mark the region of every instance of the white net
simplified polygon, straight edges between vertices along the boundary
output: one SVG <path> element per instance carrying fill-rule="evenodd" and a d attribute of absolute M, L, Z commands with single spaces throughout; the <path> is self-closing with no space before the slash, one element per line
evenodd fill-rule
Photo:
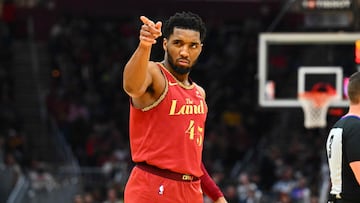
<path fill-rule="evenodd" d="M 299 96 L 299 100 L 304 113 L 304 124 L 305 128 L 322 128 L 326 127 L 327 123 L 327 112 L 330 104 L 332 100 L 336 98 L 334 94 L 332 94 L 324 92 L 309 92 L 302 94 Z"/>

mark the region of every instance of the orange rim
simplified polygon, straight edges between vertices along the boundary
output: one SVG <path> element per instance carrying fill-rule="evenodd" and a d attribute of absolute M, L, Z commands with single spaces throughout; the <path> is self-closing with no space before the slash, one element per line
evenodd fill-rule
<path fill-rule="evenodd" d="M 323 106 L 336 95 L 335 93 L 331 92 L 322 92 L 308 91 L 310 92 L 305 92 L 301 94 L 299 94 L 299 98 L 302 99 L 309 100 L 313 101 L 314 105 L 314 106 L 318 107 L 322 107 Z"/>

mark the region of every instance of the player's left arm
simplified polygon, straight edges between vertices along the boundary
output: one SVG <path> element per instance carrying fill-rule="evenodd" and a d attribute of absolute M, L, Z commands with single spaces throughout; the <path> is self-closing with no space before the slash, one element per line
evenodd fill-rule
<path fill-rule="evenodd" d="M 203 170 L 203 174 L 200 178 L 201 182 L 201 186 L 204 193 L 211 198 L 214 202 L 215 203 L 227 203 L 227 202 L 223 194 L 220 189 L 213 180 L 208 173 L 203 163 L 201 165 L 202 172 Z M 205 100 L 206 97 L 206 94 L 204 89 L 198 85 L 196 83 L 195 85 L 198 90 Z"/>
<path fill-rule="evenodd" d="M 213 180 L 208 173 L 203 163 L 201 165 L 202 172 L 203 170 L 203 174 L 200 178 L 201 182 L 201 186 L 204 193 L 214 201 L 214 203 L 227 203 L 227 202 L 223 194 L 220 189 Z"/>
<path fill-rule="evenodd" d="M 220 197 L 213 203 L 227 203 L 226 199 L 224 197 Z"/>

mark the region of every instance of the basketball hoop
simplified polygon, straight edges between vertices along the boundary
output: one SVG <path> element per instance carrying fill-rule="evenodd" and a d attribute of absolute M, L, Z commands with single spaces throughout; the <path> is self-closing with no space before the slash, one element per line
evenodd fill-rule
<path fill-rule="evenodd" d="M 326 122 L 327 115 L 327 111 L 332 100 L 336 99 L 336 92 L 332 86 L 328 84 L 318 83 L 312 89 L 312 90 L 300 93 L 298 99 L 300 103 L 304 113 L 304 126 L 309 129 L 310 128 L 321 128 L 326 127 L 327 121 Z M 323 88 L 323 91 L 320 89 Z"/>

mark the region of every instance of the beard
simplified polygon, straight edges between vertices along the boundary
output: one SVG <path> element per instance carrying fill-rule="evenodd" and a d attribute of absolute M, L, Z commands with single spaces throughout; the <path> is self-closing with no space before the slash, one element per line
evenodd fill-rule
<path fill-rule="evenodd" d="M 172 58 L 170 57 L 168 57 L 168 62 L 171 66 L 174 71 L 178 74 L 183 75 L 188 73 L 191 72 L 192 68 L 192 67 L 183 68 L 183 67 L 176 66 Z"/>

